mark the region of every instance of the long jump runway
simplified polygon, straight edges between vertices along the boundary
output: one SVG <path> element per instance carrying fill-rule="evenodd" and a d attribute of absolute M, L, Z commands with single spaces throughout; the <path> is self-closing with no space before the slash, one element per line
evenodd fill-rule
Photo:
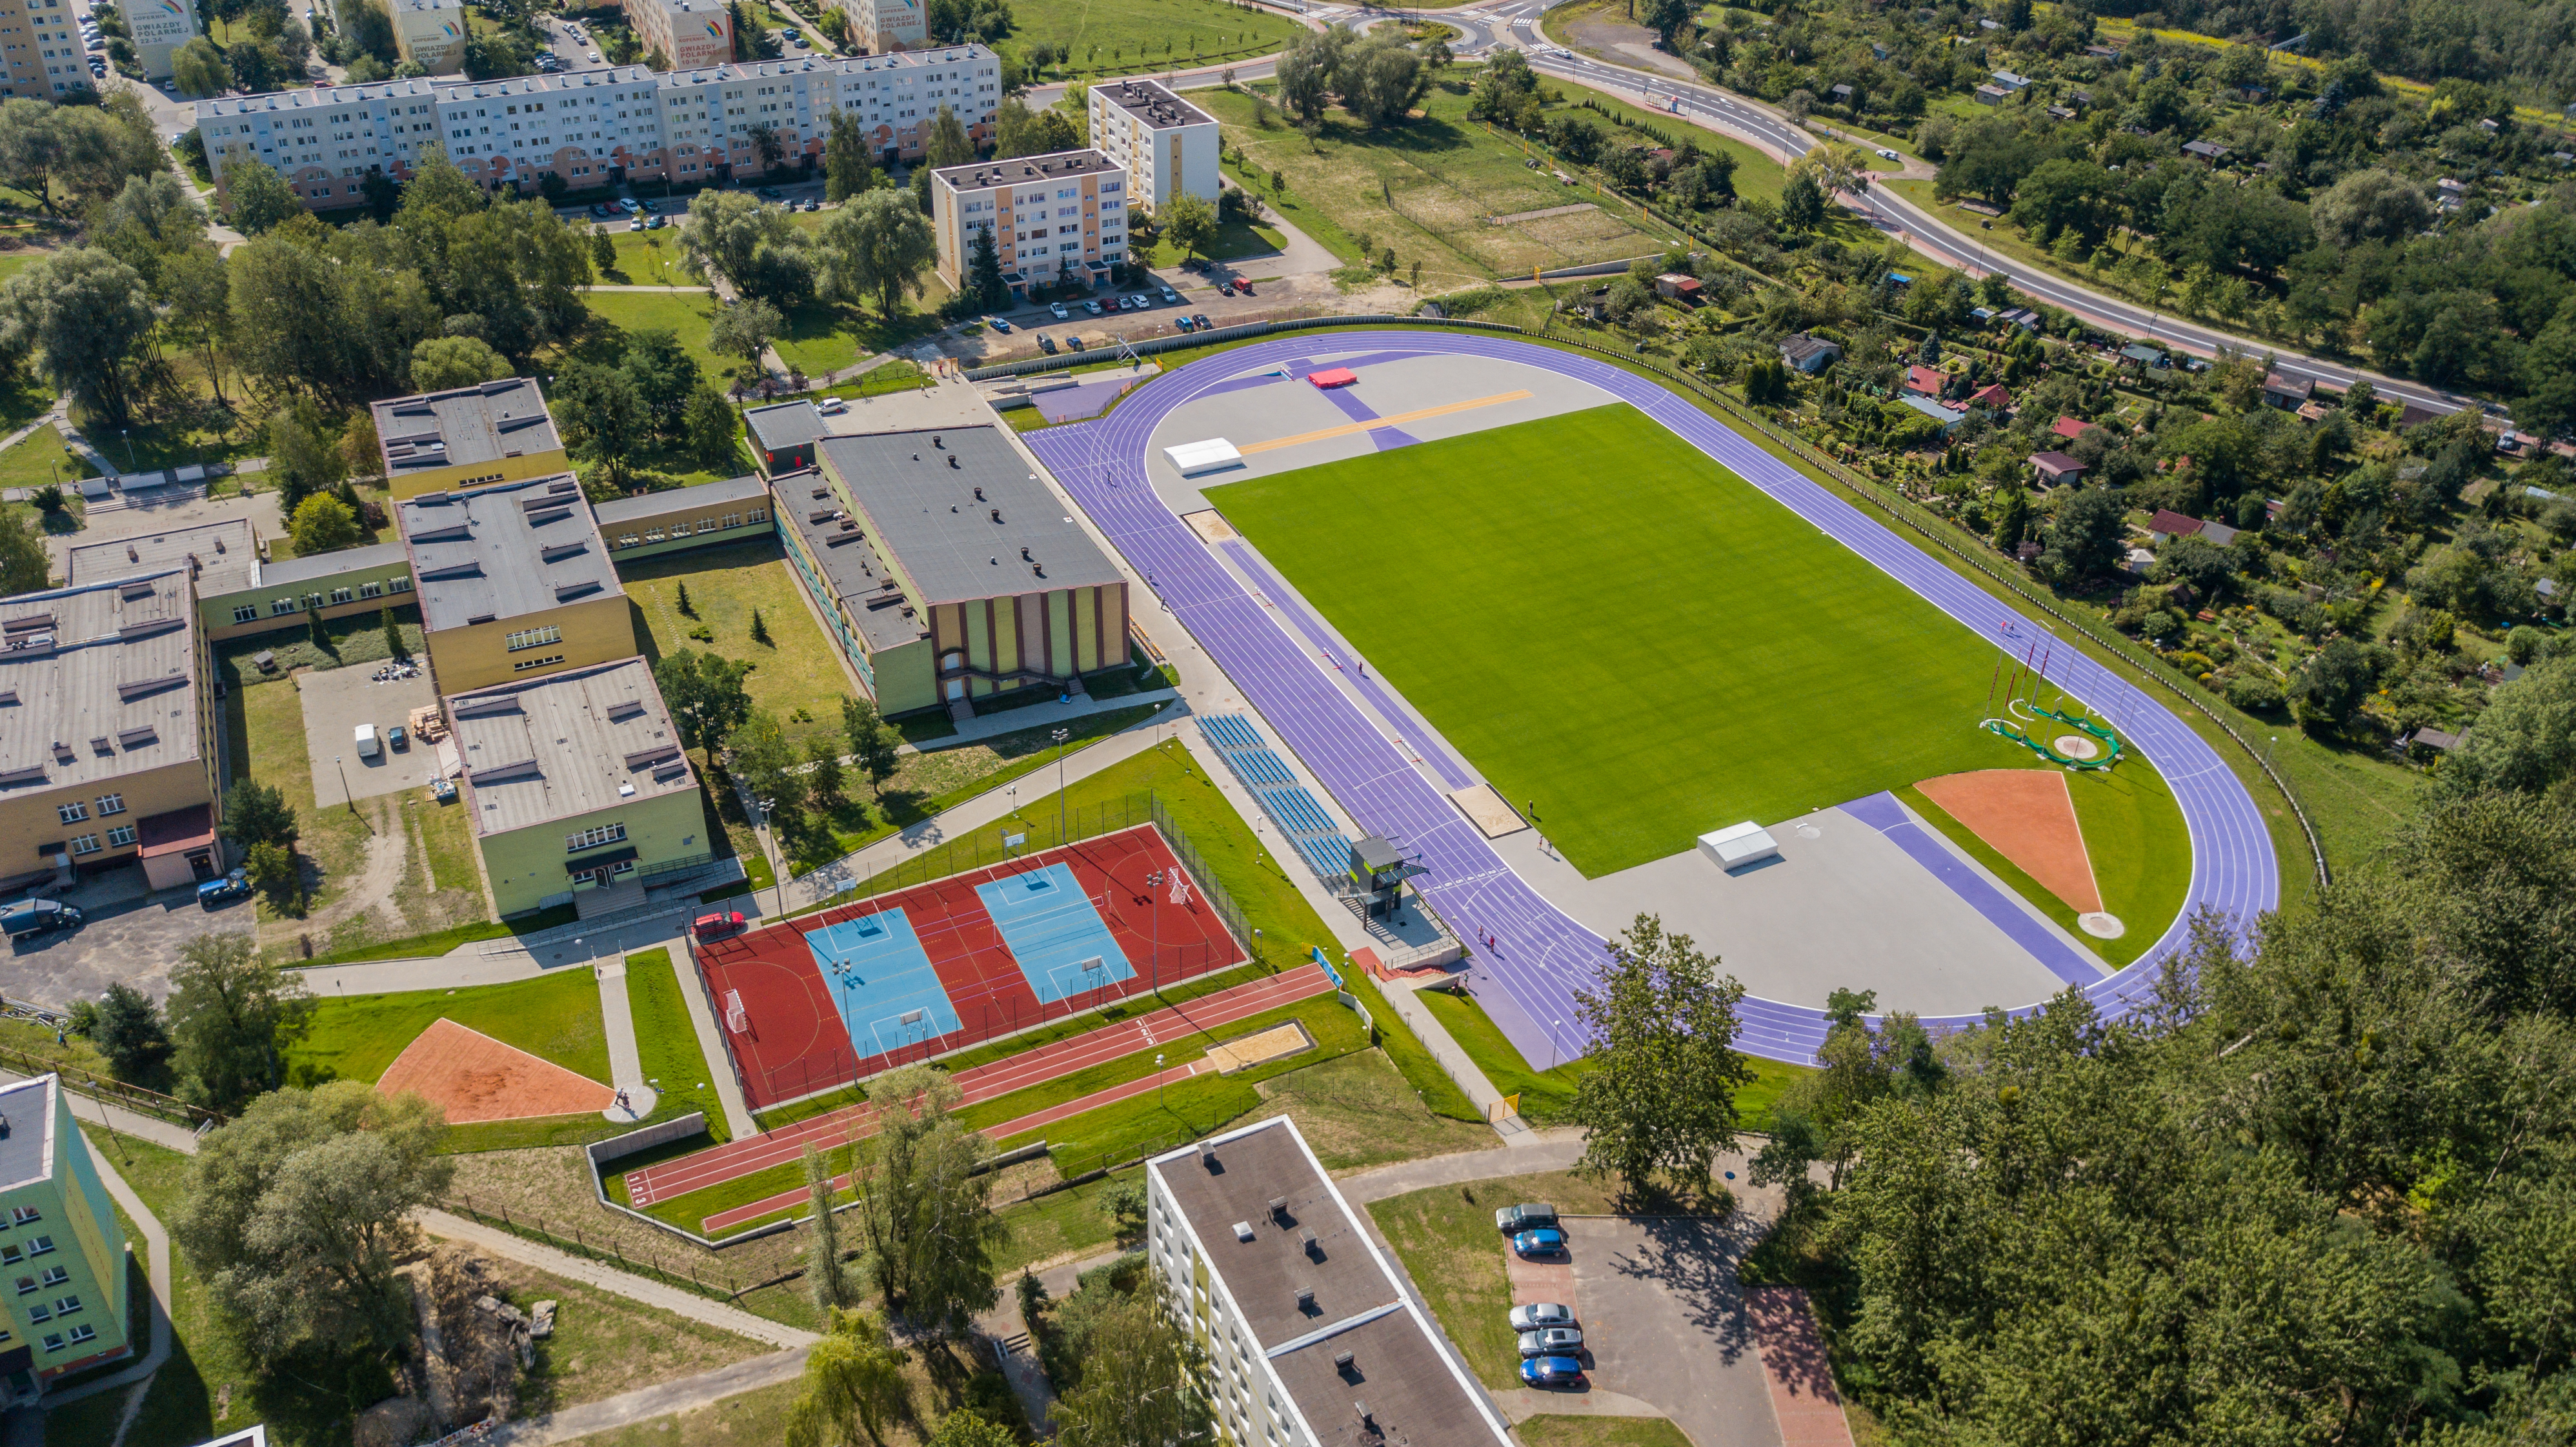
<path fill-rule="evenodd" d="M 1161 376 L 1138 389 L 1105 419 L 1032 432 L 1026 440 L 1106 536 L 1352 816 L 1366 828 L 1403 838 L 1430 868 L 1423 891 L 1452 927 L 1502 942 L 1475 955 L 1479 997 L 1526 1058 L 1587 1049 L 1572 1006 L 1574 989 L 1589 982 L 1607 944 L 1524 883 L 1313 658 L 1160 500 L 1147 473 L 1154 431 L 1175 409 L 1255 370 L 1330 352 L 1397 346 L 1411 352 L 1515 362 L 1590 385 L 1629 403 L 1981 636 L 2016 654 L 2049 632 L 1661 385 L 1592 358 L 1494 335 L 1356 330 L 1251 343 Z M 2084 990 L 2099 1010 L 2116 1018 L 2188 931 L 2188 918 L 2205 906 L 2246 923 L 2278 903 L 2277 859 L 2258 807 L 2215 750 L 2153 698 L 2073 649 L 2061 649 L 2049 679 L 2118 721 L 2126 738 L 2156 763 L 2175 793 L 2194 847 L 2191 886 L 2172 926 L 2139 961 Z M 1738 1047 L 1769 1058 L 1808 1064 L 1825 1036 L 1826 1016 L 1816 1008 L 1747 997 Z M 1927 1018 L 1926 1024 L 1968 1026 L 1979 1016 Z"/>

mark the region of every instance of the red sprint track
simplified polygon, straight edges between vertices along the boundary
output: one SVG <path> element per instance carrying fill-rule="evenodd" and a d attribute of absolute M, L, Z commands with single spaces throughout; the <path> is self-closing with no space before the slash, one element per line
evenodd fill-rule
<path fill-rule="evenodd" d="M 955 1075 L 968 1107 L 1196 1033 L 1221 1027 L 1334 988 L 1321 967 L 1309 964 L 1275 977 L 1255 981 L 1020 1053 Z M 808 1142 L 826 1150 L 873 1133 L 873 1109 L 862 1103 L 633 1172 L 625 1178 L 631 1202 L 641 1208 L 799 1158 Z"/>

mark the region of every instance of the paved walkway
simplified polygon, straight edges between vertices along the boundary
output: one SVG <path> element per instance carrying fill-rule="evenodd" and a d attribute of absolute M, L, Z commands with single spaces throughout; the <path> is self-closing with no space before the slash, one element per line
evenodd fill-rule
<path fill-rule="evenodd" d="M 626 964 L 622 957 L 596 967 L 611 1074 L 611 1083 L 624 1099 L 601 1112 L 606 1119 L 631 1125 L 652 1114 L 659 1094 L 647 1081 L 643 1073 L 629 999 Z"/>
<path fill-rule="evenodd" d="M 1446 976 L 1378 981 L 1380 993 L 1470 1100 L 1490 1121 L 1503 1096 L 1415 994 L 1422 987 L 1440 982 Z M 1508 1146 L 1534 1145 L 1538 1135 L 1515 1114 L 1496 1126 Z"/>
<path fill-rule="evenodd" d="M 1431 1187 L 1571 1168 L 1583 1153 L 1584 1135 L 1578 1128 L 1562 1127 L 1529 1131 L 1530 1143 L 1405 1161 L 1364 1170 L 1338 1178 L 1336 1183 L 1347 1199 L 1362 1205 Z"/>
<path fill-rule="evenodd" d="M 721 1399 L 792 1380 L 802 1372 L 809 1349 L 800 1347 L 748 1359 L 717 1369 L 555 1412 L 502 1425 L 481 1439 L 491 1447 L 548 1447 L 707 1405 Z"/>

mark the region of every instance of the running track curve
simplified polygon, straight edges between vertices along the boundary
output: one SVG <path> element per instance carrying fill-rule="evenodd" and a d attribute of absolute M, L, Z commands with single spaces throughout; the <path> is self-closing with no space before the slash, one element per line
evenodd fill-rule
<path fill-rule="evenodd" d="M 1633 405 L 1976 633 L 2017 653 L 2049 632 L 1860 511 L 1657 383 L 1592 358 L 1494 335 L 1352 330 L 1253 342 L 1154 378 L 1101 419 L 1028 433 L 1027 440 L 1073 498 L 1349 814 L 1366 828 L 1403 838 L 1430 869 L 1424 892 L 1452 928 L 1501 942 L 1474 955 L 1477 995 L 1526 1058 L 1579 1056 L 1588 1046 L 1572 1005 L 1574 988 L 1589 981 L 1607 943 L 1525 884 L 1301 642 L 1273 610 L 1251 595 L 1157 496 L 1145 471 L 1155 428 L 1177 408 L 1234 376 L 1304 358 L 1387 346 L 1418 354 L 1514 361 L 1590 385 Z M 2150 696 L 2071 648 L 2049 667 L 2048 680 L 2090 703 L 2163 771 L 2185 819 L 2193 853 L 2191 885 L 2173 925 L 2140 960 L 2083 991 L 2106 1016 L 2124 1015 L 2161 960 L 2186 938 L 2190 915 L 2207 906 L 2246 925 L 2279 902 L 2276 854 L 2257 805 L 2211 745 Z M 1826 1017 L 1815 1007 L 1747 997 L 1737 1047 L 1768 1058 L 1808 1064 L 1823 1041 Z M 1980 1016 L 1926 1017 L 1927 1025 L 1970 1025 Z"/>

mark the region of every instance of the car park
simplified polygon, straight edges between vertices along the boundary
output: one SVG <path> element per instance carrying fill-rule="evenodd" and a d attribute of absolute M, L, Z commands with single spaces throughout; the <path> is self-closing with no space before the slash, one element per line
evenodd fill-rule
<path fill-rule="evenodd" d="M 1168 285 L 1159 289 L 1161 299 L 1164 304 L 1171 305 L 1178 305 L 1181 299 L 1178 293 Z"/>
<path fill-rule="evenodd" d="M 1546 1356 L 1579 1356 L 1584 1336 L 1578 1328 L 1562 1327 L 1518 1333 L 1519 1354 L 1524 1359 Z"/>
<path fill-rule="evenodd" d="M 353 733 L 354 751 L 363 759 L 380 758 L 381 748 L 376 728 L 372 723 L 363 723 L 355 726 Z"/>
<path fill-rule="evenodd" d="M 1048 309 L 1054 319 L 1061 321 L 1070 319 L 1070 314 L 1065 304 L 1059 301 L 1050 303 Z"/>
<path fill-rule="evenodd" d="M 1012 331 L 1012 324 L 1003 318 L 995 316 L 985 318 L 986 323 L 998 333 L 1007 334 Z"/>
<path fill-rule="evenodd" d="M 1567 1327 L 1576 1325 L 1576 1319 L 1570 1307 L 1554 1303 L 1532 1303 L 1513 1307 L 1509 1318 L 1510 1326 L 1515 1333 L 1554 1327 Z"/>
<path fill-rule="evenodd" d="M 1558 1213 L 1552 1205 L 1544 1203 L 1523 1203 L 1498 1209 L 1495 1214 L 1495 1225 L 1498 1230 L 1514 1234 L 1541 1227 L 1553 1227 L 1559 1224 Z"/>
<path fill-rule="evenodd" d="M 1525 1384 L 1534 1387 L 1555 1387 L 1579 1385 L 1582 1379 L 1582 1365 L 1578 1359 L 1561 1356 L 1547 1356 L 1526 1360 L 1521 1364 L 1520 1375 Z"/>
<path fill-rule="evenodd" d="M 742 931 L 747 925 L 747 917 L 740 911 L 721 911 L 697 917 L 691 924 L 691 933 L 702 940 L 727 936 Z"/>
<path fill-rule="evenodd" d="M 1561 1255 L 1568 1253 L 1568 1238 L 1563 1230 L 1553 1227 L 1543 1227 L 1521 1232 L 1514 1236 L 1512 1243 L 1514 1251 L 1522 1257 Z"/>
<path fill-rule="evenodd" d="M 245 868 L 235 868 L 223 876 L 201 882 L 196 889 L 196 898 L 201 907 L 209 908 L 247 895 L 252 891 Z"/>

